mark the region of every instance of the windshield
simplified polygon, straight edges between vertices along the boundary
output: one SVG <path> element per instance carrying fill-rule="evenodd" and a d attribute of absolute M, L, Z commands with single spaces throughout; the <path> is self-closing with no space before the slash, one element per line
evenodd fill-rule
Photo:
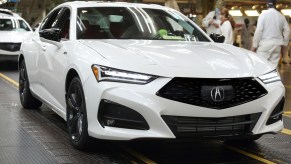
<path fill-rule="evenodd" d="M 30 31 L 30 30 L 29 26 L 25 23 L 25 21 L 18 19 L 14 20 L 16 19 L 6 18 L 1 18 L 0 21 L 0 31 Z"/>
<path fill-rule="evenodd" d="M 170 10 L 153 9 L 136 7 L 90 7 L 86 8 L 78 8 L 77 19 L 77 39 L 137 39 L 160 40 L 169 40 L 192 41 L 196 41 L 209 42 L 209 39 L 195 26 L 188 21 L 185 16 L 176 11 Z"/>

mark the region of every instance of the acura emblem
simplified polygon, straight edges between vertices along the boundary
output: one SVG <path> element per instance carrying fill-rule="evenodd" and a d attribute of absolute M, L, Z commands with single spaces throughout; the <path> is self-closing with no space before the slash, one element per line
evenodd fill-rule
<path fill-rule="evenodd" d="M 212 88 L 211 92 L 211 96 L 212 100 L 216 102 L 223 101 L 224 99 L 224 89 L 221 87 L 217 87 L 219 86 Z"/>

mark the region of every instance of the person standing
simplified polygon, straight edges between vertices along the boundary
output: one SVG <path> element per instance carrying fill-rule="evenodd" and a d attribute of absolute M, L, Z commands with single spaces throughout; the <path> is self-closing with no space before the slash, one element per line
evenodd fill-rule
<path fill-rule="evenodd" d="M 248 18 L 245 18 L 244 21 L 245 25 L 244 23 L 241 33 L 241 39 L 242 47 L 248 50 L 251 50 L 252 46 L 252 38 L 253 28 L 250 24 L 250 22 Z"/>
<path fill-rule="evenodd" d="M 282 46 L 287 46 L 287 45 L 289 41 L 289 36 L 290 30 L 287 21 L 283 15 L 278 11 L 275 8 L 276 4 L 276 0 L 267 0 L 267 4 L 268 10 L 264 12 L 259 16 L 258 21 L 257 27 L 254 36 L 253 41 L 253 45 L 251 50 L 259 55 L 260 55 L 272 63 L 274 67 L 277 67 L 280 59 L 281 49 Z"/>
<path fill-rule="evenodd" d="M 234 41 L 233 28 L 234 30 L 235 23 L 230 15 L 228 11 L 228 9 L 224 8 L 222 8 L 221 11 L 221 17 L 220 15 L 221 23 L 221 28 L 220 26 L 221 33 L 225 38 L 224 43 L 233 45 Z"/>
<path fill-rule="evenodd" d="M 220 10 L 223 5 L 223 1 L 221 0 L 216 0 L 215 9 L 214 11 L 209 12 L 207 16 L 202 20 L 202 25 L 206 30 L 206 32 L 208 36 L 213 33 L 217 34 L 221 34 L 220 27 Z"/>
<path fill-rule="evenodd" d="M 290 31 L 289 40 L 290 38 L 289 43 L 289 45 L 285 46 L 282 47 L 282 62 L 283 64 L 287 64 L 287 63 L 291 64 L 290 58 L 291 52 L 291 33 Z M 289 22 L 289 29 L 291 29 L 291 25 Z"/>

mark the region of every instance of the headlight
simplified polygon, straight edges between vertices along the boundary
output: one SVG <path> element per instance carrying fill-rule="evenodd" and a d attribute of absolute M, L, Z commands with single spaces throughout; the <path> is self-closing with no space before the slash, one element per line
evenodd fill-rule
<path fill-rule="evenodd" d="M 157 78 L 156 76 L 139 73 L 128 71 L 111 68 L 103 66 L 96 65 L 92 65 L 92 69 L 95 76 L 98 82 L 103 81 L 120 82 L 125 83 L 142 84 L 146 84 L 152 81 Z"/>
<path fill-rule="evenodd" d="M 277 70 L 273 70 L 275 71 L 270 72 L 258 77 L 262 82 L 266 84 L 278 81 L 281 81 L 280 75 L 278 74 Z"/>

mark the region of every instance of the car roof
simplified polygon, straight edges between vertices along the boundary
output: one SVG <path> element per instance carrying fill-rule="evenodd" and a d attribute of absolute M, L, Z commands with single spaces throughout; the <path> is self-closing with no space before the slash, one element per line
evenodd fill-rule
<path fill-rule="evenodd" d="M 0 18 L 20 18 L 18 19 L 22 18 L 17 14 L 12 12 L 12 11 L 5 9 L 1 9 L 0 7 Z"/>
<path fill-rule="evenodd" d="M 71 6 L 72 8 L 89 7 L 140 7 L 145 8 L 162 9 L 171 9 L 172 11 L 172 8 L 170 8 L 163 6 L 155 4 L 143 4 L 137 3 L 119 2 L 112 2 L 94 1 L 76 1 L 72 2 L 67 2 L 60 5 L 59 7 L 64 6 Z"/>

